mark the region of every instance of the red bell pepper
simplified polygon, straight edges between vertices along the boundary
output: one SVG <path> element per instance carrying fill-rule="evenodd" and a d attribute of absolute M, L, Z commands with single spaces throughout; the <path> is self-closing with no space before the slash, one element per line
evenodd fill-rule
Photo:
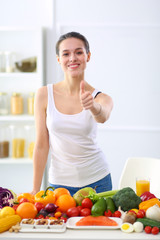
<path fill-rule="evenodd" d="M 148 191 L 144 192 L 141 196 L 140 195 L 141 201 L 145 201 L 153 198 L 156 198 L 156 196 Z"/>

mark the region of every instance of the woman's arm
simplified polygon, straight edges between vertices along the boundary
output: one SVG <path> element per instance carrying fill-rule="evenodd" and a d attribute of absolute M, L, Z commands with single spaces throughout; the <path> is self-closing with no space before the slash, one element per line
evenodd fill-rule
<path fill-rule="evenodd" d="M 97 122 L 102 123 L 106 122 L 108 120 L 112 110 L 113 106 L 113 102 L 111 97 L 106 94 L 102 93 L 101 93 L 94 99 L 93 100 L 93 105 L 90 109 L 90 112 L 91 110 L 93 116 Z"/>
<path fill-rule="evenodd" d="M 46 111 L 48 95 L 47 92 L 47 87 L 42 87 L 37 91 L 35 99 L 35 118 L 36 134 L 36 138 L 34 151 L 33 156 L 33 187 L 32 194 L 33 194 L 37 193 L 40 189 L 42 181 L 44 171 L 48 157 L 49 147 L 49 138 L 48 131 L 46 125 Z"/>
<path fill-rule="evenodd" d="M 98 94 L 94 99 L 90 91 L 85 91 L 85 85 L 84 81 L 81 81 L 80 86 L 80 99 L 82 107 L 87 110 L 90 110 L 93 116 L 97 122 L 102 123 L 106 122 L 108 119 L 112 110 L 113 106 L 113 102 L 111 97 L 106 94 L 102 93 Z"/>

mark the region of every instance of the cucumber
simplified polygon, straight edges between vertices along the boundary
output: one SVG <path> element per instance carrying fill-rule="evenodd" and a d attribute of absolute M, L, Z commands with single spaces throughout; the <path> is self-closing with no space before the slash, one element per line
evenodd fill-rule
<path fill-rule="evenodd" d="M 160 230 L 160 222 L 155 220 L 153 220 L 145 217 L 143 218 L 137 218 L 137 220 L 135 221 L 143 223 L 144 227 L 148 226 L 153 227 L 155 226 L 159 228 Z"/>

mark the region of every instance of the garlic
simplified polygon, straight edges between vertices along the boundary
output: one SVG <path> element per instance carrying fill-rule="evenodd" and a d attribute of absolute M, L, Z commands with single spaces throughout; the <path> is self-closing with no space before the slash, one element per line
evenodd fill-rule
<path fill-rule="evenodd" d="M 156 203 L 155 205 L 147 209 L 146 213 L 146 217 L 152 219 L 153 220 L 160 221 L 160 208 Z"/>
<path fill-rule="evenodd" d="M 118 211 L 122 212 L 121 213 L 121 219 L 123 220 L 127 212 L 128 211 L 124 212 L 125 211 L 121 210 L 121 206 L 119 206 L 118 209 Z"/>

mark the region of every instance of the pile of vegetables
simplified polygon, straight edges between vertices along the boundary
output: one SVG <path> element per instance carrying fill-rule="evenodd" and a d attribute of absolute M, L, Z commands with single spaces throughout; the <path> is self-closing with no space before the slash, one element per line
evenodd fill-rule
<path fill-rule="evenodd" d="M 2 212 L 5 207 L 9 207 L 15 210 L 14 217 L 10 218 L 8 223 L 6 223 L 6 219 L 2 219 L 1 222 L 3 222 L 7 225 L 1 224 L 4 226 L 0 230 L 1 232 L 20 221 L 15 215 L 19 215 L 22 219 L 25 218 L 25 214 L 32 214 L 33 211 L 22 213 L 23 205 L 26 210 L 26 202 L 29 206 L 28 201 L 36 211 L 35 212 L 35 216 L 31 218 L 39 219 L 43 218 L 58 219 L 62 219 L 65 223 L 68 218 L 72 217 L 81 216 L 85 217 L 90 216 L 97 217 L 101 216 L 110 217 L 118 217 L 122 219 L 123 223 L 120 229 L 124 232 L 140 232 L 144 230 L 154 234 L 158 234 L 160 227 L 160 200 L 156 198 L 154 194 L 147 192 L 143 193 L 140 197 L 136 195 L 133 189 L 129 187 L 124 188 L 120 190 L 115 190 L 98 193 L 94 189 L 89 187 L 80 189 L 73 197 L 69 197 L 73 199 L 75 204 L 73 207 L 69 207 L 65 211 L 61 209 L 56 199 L 56 192 L 54 196 L 54 188 L 49 187 L 44 191 L 40 191 L 36 194 L 32 195 L 29 193 L 23 193 L 18 196 L 18 199 L 14 192 L 8 189 L 0 187 L 0 208 Z M 66 200 L 63 205 L 64 206 L 65 202 L 69 203 Z"/>

